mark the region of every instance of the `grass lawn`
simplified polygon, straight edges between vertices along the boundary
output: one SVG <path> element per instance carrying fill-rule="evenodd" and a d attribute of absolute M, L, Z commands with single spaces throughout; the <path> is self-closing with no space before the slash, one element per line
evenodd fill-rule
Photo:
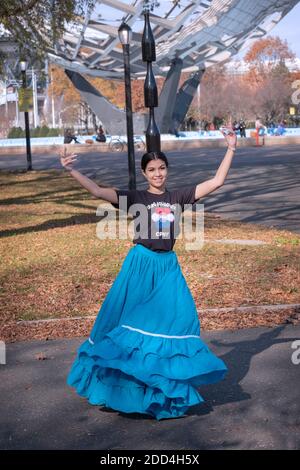
<path fill-rule="evenodd" d="M 100 219 L 96 214 L 96 208 L 102 201 L 95 199 L 65 172 L 57 170 L 24 172 L 0 172 L 1 193 L 0 231 L 1 255 L 1 324 L 12 321 L 92 315 L 97 313 L 132 243 L 128 240 L 100 240 L 96 234 L 96 226 Z M 198 308 L 243 306 L 263 304 L 300 303 L 300 236 L 292 232 L 271 229 L 252 224 L 244 224 L 215 217 L 211 214 L 205 214 L 205 242 L 203 248 L 197 251 L 186 251 L 182 240 L 176 242 L 175 249 Z M 214 243 L 214 239 L 253 239 L 267 242 L 267 244 L 251 246 Z"/>

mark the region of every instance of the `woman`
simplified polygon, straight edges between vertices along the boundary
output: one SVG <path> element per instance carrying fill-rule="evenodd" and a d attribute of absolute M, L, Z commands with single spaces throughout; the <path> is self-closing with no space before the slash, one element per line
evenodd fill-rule
<path fill-rule="evenodd" d="M 122 195 L 126 200 L 125 210 L 130 210 L 132 204 L 140 203 L 147 217 L 135 227 L 134 246 L 130 248 L 119 272 L 100 309 L 89 338 L 79 347 L 77 356 L 66 381 L 69 385 L 75 387 L 79 395 L 86 397 L 91 404 L 100 405 L 127 413 L 136 412 L 149 415 L 159 420 L 184 416 L 189 407 L 204 401 L 196 389 L 201 385 L 216 382 L 224 377 L 227 368 L 223 361 L 215 356 L 200 338 L 200 325 L 195 304 L 180 267 L 173 248 L 175 241 L 174 232 L 180 210 L 185 204 L 192 203 L 222 186 L 229 170 L 236 146 L 236 135 L 231 131 L 227 136 L 225 130 L 223 134 L 228 144 L 228 150 L 214 177 L 201 183 L 173 191 L 166 190 L 168 160 L 162 152 L 145 154 L 141 160 L 142 172 L 148 183 L 148 189 L 142 191 L 102 188 L 72 167 L 77 155 L 61 154 L 61 163 L 79 183 L 95 196 L 110 202 L 117 208 Z M 144 222 L 147 228 L 140 229 Z"/>

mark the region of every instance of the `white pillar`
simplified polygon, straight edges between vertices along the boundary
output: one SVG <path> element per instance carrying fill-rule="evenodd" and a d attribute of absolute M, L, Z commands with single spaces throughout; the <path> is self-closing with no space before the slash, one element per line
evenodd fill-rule
<path fill-rule="evenodd" d="M 51 100 L 52 118 L 52 127 L 54 128 L 56 127 L 55 118 L 55 106 L 53 90 L 53 82 L 52 69 L 50 65 L 50 74 L 51 92 Z"/>
<path fill-rule="evenodd" d="M 38 108 L 37 92 L 37 88 L 36 75 L 33 68 L 32 69 L 32 79 L 33 97 L 33 111 L 34 123 L 34 127 L 36 127 L 39 125 Z"/>
<path fill-rule="evenodd" d="M 7 84 L 6 79 L 4 83 L 5 91 L 5 114 L 6 118 L 8 114 L 8 110 L 7 95 Z"/>
<path fill-rule="evenodd" d="M 198 125 L 197 127 L 199 131 L 200 129 L 200 82 L 197 89 L 197 101 L 198 113 L 198 117 L 197 122 L 198 120 Z"/>
<path fill-rule="evenodd" d="M 18 103 L 19 99 L 18 95 L 18 91 L 17 88 L 15 93 L 16 97 L 16 109 L 15 126 L 18 127 L 19 127 L 19 107 Z"/>

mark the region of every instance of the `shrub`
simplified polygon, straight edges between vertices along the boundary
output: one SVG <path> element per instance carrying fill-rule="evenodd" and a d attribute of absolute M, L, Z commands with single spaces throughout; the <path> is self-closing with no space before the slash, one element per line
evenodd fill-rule
<path fill-rule="evenodd" d="M 39 135 L 37 136 L 42 137 L 47 137 L 49 134 L 49 130 L 50 130 L 48 126 L 44 125 L 40 128 L 39 133 Z"/>
<path fill-rule="evenodd" d="M 25 137 L 25 131 L 23 131 L 21 127 L 13 127 L 9 130 L 8 134 L 8 138 L 10 139 L 19 138 Z"/>
<path fill-rule="evenodd" d="M 47 136 L 50 137 L 55 137 L 60 135 L 60 129 L 56 128 L 50 128 L 49 130 L 48 128 L 48 132 Z"/>
<path fill-rule="evenodd" d="M 39 137 L 40 128 L 38 125 L 36 128 L 32 128 L 30 131 L 30 135 L 32 138 Z"/>

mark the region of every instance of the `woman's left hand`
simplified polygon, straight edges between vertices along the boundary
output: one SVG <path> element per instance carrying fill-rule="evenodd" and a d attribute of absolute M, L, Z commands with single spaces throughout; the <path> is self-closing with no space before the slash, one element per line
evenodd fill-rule
<path fill-rule="evenodd" d="M 226 134 L 222 131 L 221 131 L 228 145 L 228 147 L 233 148 L 235 149 L 237 144 L 237 138 L 236 134 L 232 128 L 226 127 L 226 130 L 230 131 L 230 133 Z"/>

